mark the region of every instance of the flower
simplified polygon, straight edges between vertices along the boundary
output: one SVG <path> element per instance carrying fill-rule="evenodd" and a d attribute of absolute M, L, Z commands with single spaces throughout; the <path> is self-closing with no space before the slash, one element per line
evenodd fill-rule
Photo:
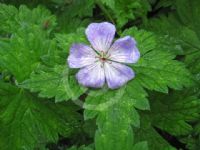
<path fill-rule="evenodd" d="M 103 87 L 105 81 L 110 89 L 116 89 L 122 86 L 130 80 L 134 78 L 135 74 L 131 68 L 125 65 L 129 63 L 136 63 L 140 57 L 140 54 L 136 46 L 136 42 L 131 36 L 126 36 L 117 40 L 112 44 L 115 34 L 116 29 L 114 25 L 110 23 L 106 22 L 100 23 L 91 23 L 87 28 L 85 32 L 88 40 L 91 44 L 91 47 L 83 44 L 73 44 L 70 50 L 70 54 L 68 58 L 68 63 L 70 68 L 81 68 L 76 75 L 76 77 L 79 83 L 80 84 L 87 87 L 99 88 Z"/>

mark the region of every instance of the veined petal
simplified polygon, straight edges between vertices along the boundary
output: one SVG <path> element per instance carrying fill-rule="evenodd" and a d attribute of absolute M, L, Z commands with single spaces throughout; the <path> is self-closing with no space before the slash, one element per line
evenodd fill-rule
<path fill-rule="evenodd" d="M 105 82 L 105 76 L 103 67 L 101 63 L 99 62 L 95 62 L 97 63 L 94 63 L 81 69 L 76 75 L 76 77 L 79 83 L 80 84 L 87 87 L 99 88 L 103 86 Z"/>
<path fill-rule="evenodd" d="M 140 57 L 140 55 L 139 51 L 136 46 L 136 42 L 133 38 L 129 36 L 125 36 L 125 37 L 119 39 L 115 41 L 113 45 L 111 47 L 108 52 L 108 56 L 109 55 L 111 56 L 108 58 L 114 61 L 125 63 L 133 63 L 137 62 Z"/>
<path fill-rule="evenodd" d="M 72 46 L 70 50 L 70 54 L 68 58 L 68 63 L 70 68 L 81 68 L 94 63 L 96 61 L 96 57 L 97 55 L 95 51 L 90 47 L 86 45 L 82 44 L 76 44 L 72 45 Z"/>
<path fill-rule="evenodd" d="M 102 51 L 106 52 L 110 47 L 116 31 L 115 26 L 113 24 L 106 22 L 102 22 L 104 23 L 92 23 L 87 27 L 86 32 L 87 37 L 91 44 L 94 49 L 98 51 Z"/>
<path fill-rule="evenodd" d="M 107 83 L 109 88 L 114 89 L 121 87 L 123 85 L 129 81 L 129 80 L 133 79 L 135 75 L 132 69 L 129 67 L 125 65 L 119 63 L 113 62 L 108 62 L 104 64 L 104 65 L 106 80 Z"/>

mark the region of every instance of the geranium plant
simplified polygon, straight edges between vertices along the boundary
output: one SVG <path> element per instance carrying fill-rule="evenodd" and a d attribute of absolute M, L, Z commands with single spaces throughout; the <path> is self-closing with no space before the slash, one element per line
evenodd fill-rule
<path fill-rule="evenodd" d="M 95 0 L 75 0 L 25 1 L 3 0 L 0 4 L 0 150 L 180 150 L 200 150 L 200 143 L 200 29 L 200 0 L 194 0 Z"/>

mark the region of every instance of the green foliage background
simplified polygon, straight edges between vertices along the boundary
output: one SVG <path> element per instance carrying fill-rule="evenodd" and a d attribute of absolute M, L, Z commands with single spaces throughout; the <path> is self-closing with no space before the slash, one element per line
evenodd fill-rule
<path fill-rule="evenodd" d="M 0 150 L 177 150 L 200 150 L 200 1 L 194 0 L 69 0 L 1 0 L 0 7 Z M 117 28 L 117 37 L 129 35 L 136 39 L 141 55 L 139 62 L 131 66 L 136 73 L 136 77 L 125 86 L 116 90 L 110 90 L 105 88 L 97 90 L 80 87 L 75 78 L 76 70 L 68 68 L 66 61 L 70 46 L 76 42 L 88 43 L 84 33 L 86 26 L 92 22 L 103 22 L 105 21 L 113 23 Z M 95 109 L 90 108 L 95 105 Z"/>

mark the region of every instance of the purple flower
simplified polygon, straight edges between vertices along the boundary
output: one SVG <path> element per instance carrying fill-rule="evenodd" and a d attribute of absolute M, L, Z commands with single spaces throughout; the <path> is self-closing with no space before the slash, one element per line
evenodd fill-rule
<path fill-rule="evenodd" d="M 78 82 L 82 85 L 88 87 L 99 88 L 103 86 L 106 82 L 109 88 L 114 89 L 119 88 L 130 80 L 134 78 L 135 74 L 131 68 L 124 64 L 131 63 L 136 63 L 140 57 L 140 54 L 136 46 L 136 42 L 131 36 L 126 36 L 117 40 L 112 44 L 116 30 L 113 24 L 106 22 L 101 23 L 92 23 L 87 27 L 86 31 L 86 35 L 88 39 L 91 44 L 91 47 L 83 44 L 76 44 L 72 45 L 68 59 L 68 63 L 70 68 L 81 68 L 76 75 Z"/>

